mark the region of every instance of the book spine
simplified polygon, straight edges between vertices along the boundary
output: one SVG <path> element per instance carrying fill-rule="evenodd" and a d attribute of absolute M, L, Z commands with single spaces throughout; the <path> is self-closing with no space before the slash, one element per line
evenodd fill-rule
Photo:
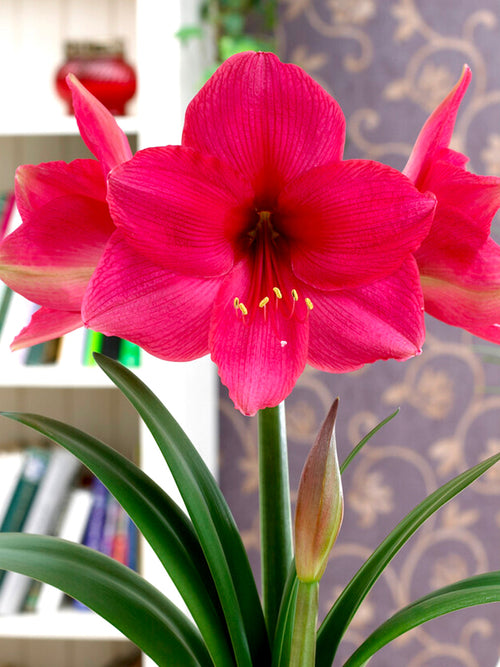
<path fill-rule="evenodd" d="M 72 490 L 62 517 L 60 527 L 57 533 L 58 537 L 74 542 L 81 543 L 92 507 L 92 494 L 90 490 L 77 488 Z M 32 593 L 34 599 L 30 600 L 31 607 L 38 613 L 44 613 L 56 611 L 61 607 L 64 599 L 64 592 L 48 584 L 44 583 Z"/>
<path fill-rule="evenodd" d="M 30 507 L 32 503 L 41 479 L 45 473 L 48 464 L 49 456 L 47 451 L 35 449 L 29 449 L 27 454 L 23 470 L 0 529 L 1 532 L 18 532 L 22 530 Z"/>
<path fill-rule="evenodd" d="M 112 558 L 125 565 L 128 565 L 129 561 L 129 543 L 128 520 L 128 516 L 123 508 L 118 505 L 117 517 L 113 539 L 111 554 Z"/>
<path fill-rule="evenodd" d="M 114 497 L 109 495 L 106 511 L 106 517 L 103 530 L 101 543 L 99 547 L 99 551 L 104 554 L 109 556 L 113 556 L 113 545 L 118 523 L 120 510 L 120 506 Z"/>
<path fill-rule="evenodd" d="M 21 532 L 38 487 L 47 467 L 48 459 L 48 453 L 42 450 L 30 449 L 27 454 L 23 470 L 13 495 L 12 499 L 1 526 L 0 532 Z M 6 572 L 1 570 L 0 575 L 1 590 L 3 590 L 3 585 Z"/>
<path fill-rule="evenodd" d="M 10 505 L 16 487 L 21 475 L 25 458 L 25 453 L 19 449 L 19 451 L 7 452 L 3 453 L 0 457 L 0 526 L 1 526 Z"/>
<path fill-rule="evenodd" d="M 96 477 L 92 481 L 92 494 L 93 500 L 91 512 L 83 541 L 83 544 L 98 551 L 101 543 L 103 530 L 106 516 L 106 511 L 109 495 L 109 493 L 104 485 Z"/>
<path fill-rule="evenodd" d="M 86 338 L 85 345 L 83 360 L 84 365 L 89 366 L 95 365 L 95 361 L 93 357 L 93 352 L 100 352 L 102 348 L 103 334 L 92 330 L 88 330 Z"/>
<path fill-rule="evenodd" d="M 126 366 L 132 367 L 136 367 L 140 366 L 140 350 L 139 346 L 126 340 L 122 339 L 120 345 L 119 357 L 118 358 L 121 363 Z"/>
<path fill-rule="evenodd" d="M 128 565 L 133 571 L 138 571 L 138 531 L 136 526 L 130 517 L 128 517 L 128 540 L 129 544 L 128 555 Z"/>

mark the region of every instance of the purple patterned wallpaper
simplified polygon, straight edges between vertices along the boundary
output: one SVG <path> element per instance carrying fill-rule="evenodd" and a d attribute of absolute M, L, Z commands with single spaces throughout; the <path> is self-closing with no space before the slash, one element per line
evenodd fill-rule
<path fill-rule="evenodd" d="M 340 396 L 337 438 L 341 459 L 376 423 L 400 406 L 400 414 L 371 441 L 344 475 L 346 506 L 344 523 L 321 586 L 321 603 L 323 612 L 367 556 L 411 508 L 442 483 L 500 448 L 500 366 L 488 360 L 480 340 L 430 319 L 423 355 L 406 363 L 382 362 L 349 375 L 328 375 L 308 368 L 287 402 L 291 484 L 295 490 L 307 452 L 334 396 Z M 348 120 L 346 157 L 369 157 L 401 168 L 426 117 L 457 80 L 465 61 L 471 66 L 474 78 L 459 115 L 453 147 L 470 155 L 472 171 L 500 175 L 500 0 L 282 0 L 280 34 L 282 59 L 300 64 L 338 99 Z M 480 572 L 500 568 L 500 468 L 492 470 L 425 524 L 388 568 L 358 612 L 340 650 L 335 665 L 340 665 L 364 637 L 398 608 L 437 587 Z M 432 622 L 404 636 L 375 656 L 369 667 L 495 667 L 500 657 L 500 604 L 456 613 Z M 258 571 L 258 530 L 256 420 L 238 414 L 221 388 L 221 484 L 240 526 L 253 563 Z"/>

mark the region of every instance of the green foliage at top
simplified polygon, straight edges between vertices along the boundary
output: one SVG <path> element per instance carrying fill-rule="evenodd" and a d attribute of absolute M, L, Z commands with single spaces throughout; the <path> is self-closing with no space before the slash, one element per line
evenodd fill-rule
<path fill-rule="evenodd" d="M 222 62 L 231 56 L 246 51 L 276 51 L 275 29 L 277 22 L 277 0 L 204 0 L 200 8 L 200 23 L 196 25 L 185 25 L 177 33 L 177 37 L 185 44 L 194 39 L 202 39 L 205 35 L 204 26 L 209 26 L 214 34 L 216 51 L 214 63 L 204 73 L 204 80 L 208 79 Z"/>

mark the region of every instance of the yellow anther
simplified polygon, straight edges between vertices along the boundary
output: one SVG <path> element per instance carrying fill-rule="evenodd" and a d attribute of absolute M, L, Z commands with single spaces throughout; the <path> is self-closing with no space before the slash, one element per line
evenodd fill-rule
<path fill-rule="evenodd" d="M 240 298 L 236 297 L 234 299 L 233 305 L 234 303 L 234 308 L 237 309 L 239 308 L 239 299 Z"/>
<path fill-rule="evenodd" d="M 275 295 L 278 299 L 282 299 L 282 294 L 279 288 L 277 287 L 273 287 L 273 291 Z"/>
<path fill-rule="evenodd" d="M 259 306 L 260 307 L 262 308 L 266 306 L 270 299 L 266 296 L 260 301 Z"/>
<path fill-rule="evenodd" d="M 291 292 L 292 298 L 294 301 L 298 301 L 298 294 L 296 290 L 294 289 L 292 289 Z"/>
<path fill-rule="evenodd" d="M 243 303 L 239 303 L 238 307 L 240 311 L 241 311 L 243 315 L 247 315 L 248 313 L 248 311 L 246 307 Z"/>
<path fill-rule="evenodd" d="M 306 305 L 309 310 L 312 310 L 313 308 L 313 304 L 311 300 L 307 297 L 306 296 L 305 301 Z"/>

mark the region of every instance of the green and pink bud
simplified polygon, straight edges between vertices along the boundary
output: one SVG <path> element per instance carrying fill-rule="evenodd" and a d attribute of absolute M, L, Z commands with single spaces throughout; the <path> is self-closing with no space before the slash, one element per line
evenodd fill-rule
<path fill-rule="evenodd" d="M 330 552 L 339 532 L 343 516 L 343 496 L 340 472 L 336 448 L 335 427 L 338 405 L 336 398 L 322 426 L 316 441 L 305 463 L 299 486 L 295 518 L 295 556 L 297 576 L 301 582 L 318 582 L 324 573 Z"/>

